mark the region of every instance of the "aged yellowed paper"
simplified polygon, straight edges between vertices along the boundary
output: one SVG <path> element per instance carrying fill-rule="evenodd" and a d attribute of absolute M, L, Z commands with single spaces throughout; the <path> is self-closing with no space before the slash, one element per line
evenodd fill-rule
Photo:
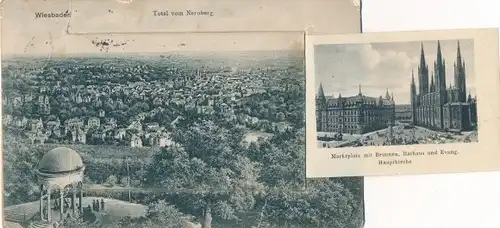
<path fill-rule="evenodd" d="M 167 32 L 224 32 L 231 31 L 235 32 L 266 31 L 306 31 L 310 33 L 330 33 L 337 34 L 356 33 L 360 32 L 360 13 L 359 4 L 351 0 L 254 0 L 216 0 L 170 0 L 130 1 L 126 4 L 121 1 L 104 1 L 74 0 L 71 3 L 72 16 L 69 28 L 69 33 L 94 33 Z"/>
<path fill-rule="evenodd" d="M 494 29 L 472 29 L 464 30 L 381 33 L 370 33 L 359 35 L 315 35 L 306 37 L 307 99 L 307 177 L 403 174 L 482 171 L 500 170 L 499 125 L 499 96 L 500 86 L 498 74 L 498 31 Z"/>

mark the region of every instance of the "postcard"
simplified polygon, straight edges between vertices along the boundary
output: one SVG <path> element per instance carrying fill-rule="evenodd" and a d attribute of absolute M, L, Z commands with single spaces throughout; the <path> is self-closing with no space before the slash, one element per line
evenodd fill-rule
<path fill-rule="evenodd" d="M 306 84 L 307 116 L 307 177 L 412 174 L 457 172 L 490 171 L 500 169 L 499 127 L 499 95 L 500 87 L 498 65 L 498 31 L 494 29 L 472 29 L 468 30 L 454 30 L 386 33 L 367 33 L 360 35 L 307 36 L 306 41 L 307 80 Z"/>
<path fill-rule="evenodd" d="M 48 6 L 4 12 L 2 22 L 2 90 L 4 218 L 6 224 L 15 227 L 212 227 L 270 227 L 296 225 L 300 227 L 361 227 L 364 221 L 363 177 L 305 179 L 305 81 L 304 31 L 257 32 L 149 33 L 81 33 L 67 29 L 73 18 L 52 17 Z M 23 7 L 35 3 L 6 1 Z M 54 5 L 54 12 L 66 12 L 62 5 Z M 73 2 L 71 13 L 80 11 Z M 326 200 L 333 203 L 326 205 L 314 203 Z M 47 13 L 35 19 L 38 11 Z M 28 24 L 20 26 L 24 19 Z"/>
<path fill-rule="evenodd" d="M 72 47 L 73 52 L 53 53 L 49 58 L 41 52 L 51 49 L 32 47 L 33 53 L 4 54 L 2 65 L 5 218 L 13 222 L 46 225 L 91 222 L 96 228 L 125 223 L 119 227 L 155 224 L 159 227 L 174 222 L 187 227 L 205 227 L 209 224 L 231 227 L 273 225 L 294 222 L 318 227 L 339 222 L 331 213 L 311 222 L 304 214 L 285 216 L 293 210 L 306 211 L 311 207 L 306 205 L 289 208 L 286 204 L 293 204 L 305 199 L 325 200 L 325 192 L 342 191 L 348 202 L 334 194 L 327 196 L 346 204 L 325 206 L 322 210 L 339 213 L 339 207 L 348 207 L 342 223 L 362 223 L 362 178 L 308 180 L 308 191 L 303 191 L 305 182 L 305 82 L 303 33 L 246 33 L 231 34 L 203 34 L 193 38 L 188 34 L 125 37 L 138 44 L 103 50 L 80 36 L 65 38 L 66 44 L 80 44 Z M 123 37 L 108 36 L 95 40 L 119 40 Z M 172 42 L 189 44 L 162 47 Z M 136 217 L 130 221 L 119 219 L 127 216 Z"/>

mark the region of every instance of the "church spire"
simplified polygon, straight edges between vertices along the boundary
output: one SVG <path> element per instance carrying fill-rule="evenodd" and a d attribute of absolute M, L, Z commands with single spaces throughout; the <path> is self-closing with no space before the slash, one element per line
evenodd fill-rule
<path fill-rule="evenodd" d="M 460 46 L 460 42 L 461 41 L 457 40 L 457 64 L 462 63 L 461 53 Z"/>
<path fill-rule="evenodd" d="M 431 78 L 431 82 L 430 87 L 429 89 L 431 93 L 434 92 L 435 92 L 435 86 L 434 77 L 434 73 L 432 73 Z"/>
<path fill-rule="evenodd" d="M 421 42 L 421 50 L 420 61 L 420 65 L 422 66 L 426 65 L 425 59 L 425 55 L 424 50 L 423 42 Z"/>
<path fill-rule="evenodd" d="M 317 96 L 320 97 L 324 97 L 325 96 L 323 87 L 322 83 L 320 83 Z"/>
<path fill-rule="evenodd" d="M 437 44 L 437 60 L 435 60 L 439 63 L 442 62 L 442 55 L 440 42 L 438 39 Z"/>
<path fill-rule="evenodd" d="M 389 93 L 388 88 L 386 88 L 386 92 L 385 97 L 388 101 L 389 99 L 390 101 L 391 97 Z"/>
<path fill-rule="evenodd" d="M 362 95 L 361 84 L 359 84 L 358 87 L 358 94 L 361 95 Z"/>
<path fill-rule="evenodd" d="M 421 47 L 420 62 L 418 67 L 419 87 L 419 93 L 422 94 L 427 94 L 429 91 L 429 84 L 428 67 L 425 58 L 425 54 L 424 49 L 423 42 L 421 42 Z"/>
<path fill-rule="evenodd" d="M 412 80 L 411 84 L 414 86 L 415 85 L 414 72 L 412 69 Z"/>
<path fill-rule="evenodd" d="M 446 76 L 445 61 L 442 54 L 441 45 L 439 39 L 437 42 L 437 56 L 434 65 L 434 72 L 435 76 L 436 90 L 440 92 L 441 94 L 442 100 L 446 100 L 446 89 L 447 85 L 446 80 Z"/>
<path fill-rule="evenodd" d="M 458 91 L 458 98 L 460 102 L 465 102 L 467 99 L 467 94 L 465 68 L 465 63 L 463 59 L 462 58 L 460 45 L 460 41 L 458 39 L 457 42 L 457 54 L 456 61 L 454 65 L 455 85 L 457 87 Z"/>

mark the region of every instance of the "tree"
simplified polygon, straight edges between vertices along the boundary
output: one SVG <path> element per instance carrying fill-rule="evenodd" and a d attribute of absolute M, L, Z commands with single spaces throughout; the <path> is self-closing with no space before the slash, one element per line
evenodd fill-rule
<path fill-rule="evenodd" d="M 305 133 L 303 129 L 293 131 L 277 132 L 272 138 L 259 142 L 259 149 L 248 150 L 253 151 L 253 155 L 249 155 L 252 159 L 262 165 L 262 170 L 260 180 L 270 187 L 276 187 L 296 189 L 301 189 L 305 187 Z"/>
<path fill-rule="evenodd" d="M 111 187 L 115 185 L 117 183 L 118 179 L 115 175 L 111 175 L 107 178 L 106 183 L 107 184 L 111 186 Z"/>
<path fill-rule="evenodd" d="M 89 228 L 96 227 L 84 221 L 83 218 L 79 217 L 68 217 L 70 218 L 66 218 L 62 224 L 61 228 Z"/>
<path fill-rule="evenodd" d="M 4 190 L 5 204 L 7 205 L 23 203 L 29 200 L 36 200 L 39 189 L 37 185 L 37 177 L 35 173 L 39 161 L 43 155 L 42 153 L 36 153 L 40 151 L 32 151 L 26 146 L 27 142 L 13 135 L 5 134 L 4 137 L 3 163 L 4 175 Z"/>
<path fill-rule="evenodd" d="M 310 181 L 308 188 L 304 191 L 277 189 L 270 191 L 266 198 L 267 205 L 269 209 L 265 212 L 265 221 L 272 224 L 289 227 L 320 227 L 343 228 L 360 227 L 363 223 L 363 209 L 360 197 L 355 195 L 339 181 L 339 177 L 338 178 L 322 179 Z"/>
<path fill-rule="evenodd" d="M 190 189 L 189 193 L 185 191 L 173 195 L 169 198 L 182 210 L 199 218 L 203 228 L 210 228 L 212 215 L 217 219 L 235 219 L 237 211 L 244 211 L 254 208 L 256 196 L 262 193 L 263 186 L 258 180 L 260 170 L 258 164 L 246 157 L 245 150 L 242 146 L 243 132 L 241 126 L 230 129 L 222 128 L 209 121 L 197 123 L 184 129 L 177 129 L 173 133 L 173 139 L 179 145 L 167 148 L 154 155 L 149 175 L 151 183 L 159 183 L 160 187 L 171 189 Z"/>
<path fill-rule="evenodd" d="M 165 200 L 160 200 L 156 202 L 149 205 L 146 215 L 148 222 L 155 226 L 150 226 L 148 227 L 177 228 L 190 228 L 192 227 L 188 221 L 189 217 L 185 215 L 178 211 L 176 207 L 168 204 Z"/>

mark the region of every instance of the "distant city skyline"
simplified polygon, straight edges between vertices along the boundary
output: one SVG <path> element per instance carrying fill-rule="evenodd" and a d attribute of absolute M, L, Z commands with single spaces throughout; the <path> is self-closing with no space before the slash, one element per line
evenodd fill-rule
<path fill-rule="evenodd" d="M 417 77 L 421 46 L 423 44 L 426 61 L 430 68 L 429 77 L 433 72 L 433 66 L 437 53 L 437 40 L 428 41 L 372 43 L 358 44 L 332 44 L 315 46 L 315 89 L 318 90 L 320 83 L 323 84 L 324 93 L 329 96 L 336 96 L 340 93 L 344 96 L 353 96 L 358 94 L 360 84 L 363 95 L 375 97 L 384 96 L 387 90 L 394 95 L 395 104 L 410 104 L 410 88 L 412 73 Z M 474 53 L 473 40 L 461 39 L 460 44 L 462 58 L 465 62 L 467 79 L 467 92 L 476 95 L 474 67 Z M 448 86 L 454 84 L 454 64 L 456 60 L 457 48 L 457 40 L 440 40 L 441 48 L 446 64 L 446 77 Z M 415 79 L 418 87 L 418 80 Z"/>

